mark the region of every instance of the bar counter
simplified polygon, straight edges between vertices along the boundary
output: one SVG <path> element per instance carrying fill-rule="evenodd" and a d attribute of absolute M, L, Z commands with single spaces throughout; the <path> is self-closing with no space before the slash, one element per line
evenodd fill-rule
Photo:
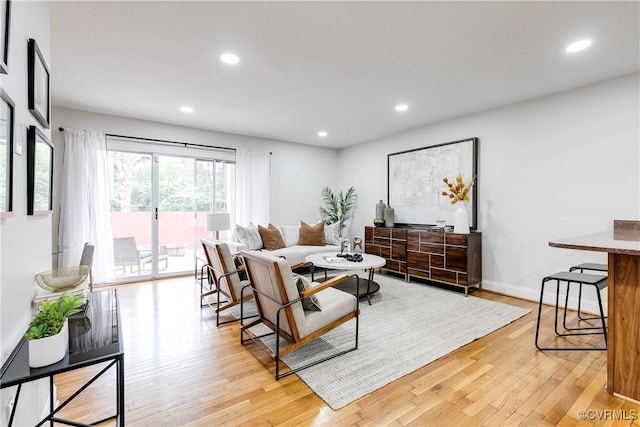
<path fill-rule="evenodd" d="M 640 240 L 637 229 L 614 228 L 615 231 L 557 240 L 548 242 L 550 246 L 559 248 L 603 252 L 608 252 L 608 329 L 607 352 L 607 391 L 612 394 L 640 404 Z"/>

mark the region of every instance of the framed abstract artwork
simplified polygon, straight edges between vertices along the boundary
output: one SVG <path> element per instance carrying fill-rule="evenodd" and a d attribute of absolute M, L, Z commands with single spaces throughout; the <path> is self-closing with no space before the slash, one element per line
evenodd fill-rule
<path fill-rule="evenodd" d="M 42 131 L 32 124 L 28 129 L 27 134 L 27 215 L 37 215 L 48 214 L 52 212 L 53 167 L 53 146 Z"/>
<path fill-rule="evenodd" d="M 42 126 L 47 129 L 50 127 L 50 77 L 49 70 L 35 39 L 28 39 L 28 106 L 29 110 Z"/>
<path fill-rule="evenodd" d="M 447 188 L 442 178 L 454 180 L 459 174 L 466 184 L 477 176 L 478 138 L 469 138 L 391 154 L 388 154 L 388 203 L 395 211 L 395 224 L 401 226 L 430 226 L 444 223 L 448 225 L 454 224 L 456 206 L 451 205 L 449 198 L 441 195 Z M 467 203 L 468 221 L 470 229 L 477 229 L 477 179 L 476 184 L 472 186 Z"/>
<path fill-rule="evenodd" d="M 5 91 L 0 88 L 0 218 L 12 217 L 13 203 L 13 141 L 14 137 L 15 109 L 14 103 Z"/>

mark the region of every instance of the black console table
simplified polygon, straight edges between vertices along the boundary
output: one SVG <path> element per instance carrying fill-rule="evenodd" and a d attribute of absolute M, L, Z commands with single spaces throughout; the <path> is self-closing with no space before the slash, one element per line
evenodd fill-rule
<path fill-rule="evenodd" d="M 0 379 L 0 389 L 17 386 L 15 400 L 9 423 L 10 427 L 13 423 L 22 384 L 47 377 L 49 378 L 49 414 L 35 426 L 40 426 L 49 421 L 52 426 L 54 422 L 76 426 L 86 426 L 100 423 L 115 418 L 118 426 L 124 426 L 124 353 L 122 339 L 118 297 L 116 289 L 89 293 L 85 312 L 69 319 L 69 352 L 60 362 L 40 368 L 30 368 L 28 364 L 29 354 L 27 341 L 23 337 L 2 368 Z M 116 370 L 116 415 L 86 424 L 59 418 L 55 415 L 114 365 Z M 110 362 L 102 369 L 54 410 L 54 375 L 96 364 L 104 362 Z"/>

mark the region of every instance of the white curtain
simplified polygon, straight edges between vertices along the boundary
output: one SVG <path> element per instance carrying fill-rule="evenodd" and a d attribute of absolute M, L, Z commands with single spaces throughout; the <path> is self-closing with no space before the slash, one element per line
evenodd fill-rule
<path fill-rule="evenodd" d="M 236 151 L 236 223 L 245 226 L 252 222 L 256 225 L 261 224 L 265 225 L 269 223 L 270 219 L 270 153 L 266 152 L 259 152 L 240 149 Z"/>
<path fill-rule="evenodd" d="M 78 265 L 85 242 L 92 242 L 95 246 L 92 271 L 95 284 L 114 281 L 114 266 L 111 221 L 109 174 L 105 134 L 73 129 L 64 129 L 65 140 L 61 181 L 59 231 L 58 244 L 69 249 L 59 256 L 61 267 Z"/>

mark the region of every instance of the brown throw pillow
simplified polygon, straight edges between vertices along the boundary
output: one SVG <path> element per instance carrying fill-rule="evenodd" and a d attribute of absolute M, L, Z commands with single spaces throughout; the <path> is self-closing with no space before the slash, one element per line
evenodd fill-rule
<path fill-rule="evenodd" d="M 300 245 L 317 246 L 324 246 L 324 223 L 325 222 L 321 221 L 314 225 L 309 225 L 301 221 L 299 243 Z"/>
<path fill-rule="evenodd" d="M 276 226 L 269 224 L 268 228 L 263 227 L 259 225 L 258 228 L 259 233 L 264 245 L 264 248 L 268 250 L 273 250 L 282 248 L 286 247 L 285 243 L 280 232 Z"/>

